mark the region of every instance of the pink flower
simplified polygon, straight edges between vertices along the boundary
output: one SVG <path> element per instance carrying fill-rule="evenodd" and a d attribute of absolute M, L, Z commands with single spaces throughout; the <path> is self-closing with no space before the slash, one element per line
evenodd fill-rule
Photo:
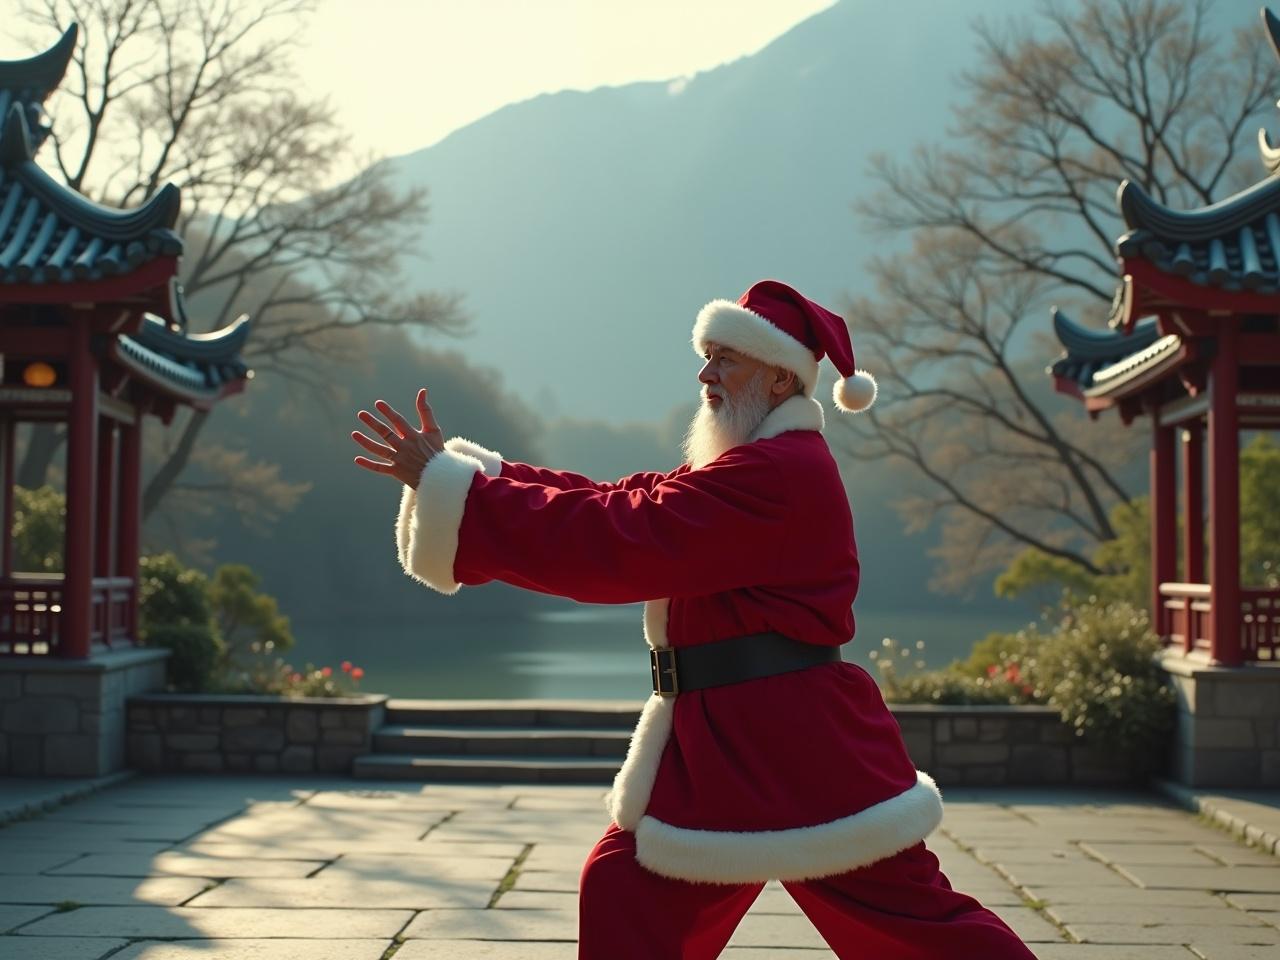
<path fill-rule="evenodd" d="M 326 678 L 330 677 L 332 674 L 332 669 L 328 666 L 324 666 L 321 671 L 322 676 Z"/>
<path fill-rule="evenodd" d="M 990 664 L 987 669 L 987 673 L 988 677 L 995 677 L 999 670 L 998 666 L 994 664 Z"/>
<path fill-rule="evenodd" d="M 354 667 L 351 672 L 352 679 L 358 680 L 362 678 L 364 674 L 363 669 L 358 667 Z"/>
<path fill-rule="evenodd" d="M 350 660 L 342 662 L 341 667 L 342 671 L 349 673 L 353 670 L 353 666 Z"/>
<path fill-rule="evenodd" d="M 303 679 L 300 673 L 295 672 L 290 675 L 291 682 L 296 683 L 300 683 Z"/>

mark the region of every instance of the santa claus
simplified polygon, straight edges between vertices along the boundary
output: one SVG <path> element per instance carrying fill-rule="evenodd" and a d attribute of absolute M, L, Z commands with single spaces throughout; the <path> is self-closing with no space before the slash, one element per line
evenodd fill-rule
<path fill-rule="evenodd" d="M 445 594 L 494 580 L 587 603 L 643 603 L 653 688 L 607 802 L 613 824 L 587 858 L 580 881 L 580 957 L 595 960 L 710 960 L 718 955 L 766 880 L 781 881 L 839 957 L 887 960 L 1035 958 L 1002 921 L 970 896 L 954 891 L 923 842 L 943 818 L 941 796 L 927 773 L 916 770 L 871 675 L 839 654 L 853 636 L 859 566 L 850 506 L 825 438 L 823 408 L 813 397 L 824 354 L 840 372 L 833 398 L 842 411 L 864 410 L 876 399 L 875 381 L 856 368 L 845 321 L 781 282 L 757 282 L 738 301 L 715 300 L 699 311 L 692 346 L 702 358 L 702 403 L 684 441 L 685 462 L 672 472 L 639 473 L 612 483 L 510 461 L 466 438 L 445 440 L 423 390 L 417 395 L 418 429 L 383 401 L 358 416 L 381 439 L 351 435 L 376 458 L 358 457 L 355 463 L 404 482 L 395 538 L 400 562 L 408 575 Z"/>

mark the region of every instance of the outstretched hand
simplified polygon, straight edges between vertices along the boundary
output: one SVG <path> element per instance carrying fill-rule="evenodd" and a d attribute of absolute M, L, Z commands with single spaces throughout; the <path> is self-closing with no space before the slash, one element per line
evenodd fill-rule
<path fill-rule="evenodd" d="M 393 408 L 383 400 L 376 401 L 375 406 L 390 424 L 364 410 L 359 411 L 358 418 L 385 442 L 381 443 L 358 431 L 353 431 L 351 436 L 354 441 L 384 461 L 361 456 L 355 457 L 355 464 L 376 473 L 388 474 L 416 490 L 421 475 L 427 464 L 444 446 L 443 435 L 427 401 L 427 389 L 423 388 L 417 393 L 416 404 L 422 429 L 415 429 Z"/>

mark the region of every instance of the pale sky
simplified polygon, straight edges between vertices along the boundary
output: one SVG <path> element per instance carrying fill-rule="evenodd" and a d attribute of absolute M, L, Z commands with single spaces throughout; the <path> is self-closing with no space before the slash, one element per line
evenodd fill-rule
<path fill-rule="evenodd" d="M 502 106 L 547 92 L 685 77 L 756 51 L 797 23 L 832 4 L 832 0 L 324 0 L 301 39 L 304 45 L 296 66 L 313 93 L 328 95 L 357 146 L 389 156 L 420 149 Z"/>

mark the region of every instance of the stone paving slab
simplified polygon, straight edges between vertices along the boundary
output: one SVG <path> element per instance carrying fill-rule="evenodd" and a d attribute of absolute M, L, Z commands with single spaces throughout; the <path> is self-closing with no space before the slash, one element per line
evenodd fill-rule
<path fill-rule="evenodd" d="M 16 927 L 49 913 L 51 908 L 47 905 L 0 905 L 0 933 L 6 932 Z"/>
<path fill-rule="evenodd" d="M 1259 849 L 1245 846 L 1238 842 L 1228 842 L 1198 844 L 1195 849 L 1222 864 L 1232 866 L 1260 866 L 1271 865 L 1280 867 L 1275 854 L 1268 854 Z"/>
<path fill-rule="evenodd" d="M 91 854 L 45 871 L 51 876 L 64 876 L 148 877 L 158 874 L 210 878 L 261 877 L 304 877 L 324 866 L 327 860 L 240 859 L 169 852 L 162 852 L 151 856 L 132 854 Z"/>
<path fill-rule="evenodd" d="M 764 916 L 749 912 L 735 931 L 729 942 L 729 946 L 785 948 L 826 948 L 825 942 L 805 916 Z"/>
<path fill-rule="evenodd" d="M 1271 947 L 1243 946 L 1233 945 L 1219 946 L 1210 948 L 1199 945 L 1193 945 L 1188 948 L 1194 956 L 1203 960 L 1275 960 L 1275 950 Z"/>
<path fill-rule="evenodd" d="M 1080 851 L 1085 855 L 1107 864 L 1122 862 L 1133 865 L 1159 865 L 1183 867 L 1215 867 L 1224 865 L 1222 861 L 1213 857 L 1198 846 L 1187 846 L 1180 844 L 1158 844 L 1080 843 Z"/>
<path fill-rule="evenodd" d="M 1198 955 L 1185 947 L 1178 947 L 1143 945 L 1102 945 L 1059 944 L 1055 945 L 1036 945 L 1034 951 L 1038 960 L 1198 960 Z M 1227 960 L 1215 956 L 1212 960 Z"/>
<path fill-rule="evenodd" d="M 1263 945 L 1280 946 L 1280 930 L 1263 925 L 1255 926 L 1225 926 L 1215 927 L 1163 924 L 1137 926 L 1133 924 L 1068 924 L 1066 930 L 1078 941 L 1082 943 L 1200 945 L 1210 948 L 1216 945 Z"/>
<path fill-rule="evenodd" d="M 337 876 L 349 876 L 357 883 L 361 878 L 380 879 L 417 879 L 430 880 L 443 877 L 490 880 L 494 888 L 503 879 L 514 863 L 515 857 L 466 857 L 353 855 L 343 857 L 324 869 L 322 879 Z"/>
<path fill-rule="evenodd" d="M 515 879 L 515 889 L 548 892 L 565 892 L 576 893 L 578 889 L 580 870 L 572 871 L 521 871 Z"/>
<path fill-rule="evenodd" d="M 11 829 L 1 829 L 0 834 L 0 858 L 21 853 L 65 853 L 71 856 L 90 853 L 153 854 L 172 847 L 172 841 L 150 841 L 120 840 L 96 837 L 91 835 L 65 836 L 54 835 L 10 837 Z"/>
<path fill-rule="evenodd" d="M 1156 783 L 1159 790 L 1185 808 L 1205 815 L 1264 852 L 1280 857 L 1280 789 L 1223 791 L 1189 788 L 1166 781 Z"/>
<path fill-rule="evenodd" d="M 1280 895 L 1268 894 L 1233 893 L 1224 895 L 1223 899 L 1232 906 L 1242 910 L 1251 911 L 1280 911 Z"/>
<path fill-rule="evenodd" d="M 1027 944 L 1046 943 L 1060 943 L 1063 938 L 1057 926 L 1051 922 L 1041 913 L 1028 907 L 988 906 L 1002 920 Z"/>
<path fill-rule="evenodd" d="M 60 937 L 56 938 L 36 937 L 0 937 L 0 960 L 98 960 L 124 945 L 126 940 L 98 937 Z"/>
<path fill-rule="evenodd" d="M 531 942 L 456 940 L 439 939 L 433 940 L 412 940 L 405 942 L 395 955 L 395 960 L 577 960 L 576 933 L 573 942 Z"/>
<path fill-rule="evenodd" d="M 1221 926 L 1257 926 L 1264 923 L 1264 914 L 1252 914 L 1222 902 L 1216 906 L 1183 906 L 1147 905 L 1140 907 L 1109 904 L 1055 904 L 1047 907 L 1044 912 L 1058 924 L 1114 923 L 1170 924 Z"/>
<path fill-rule="evenodd" d="M 1124 864 L 1117 864 L 1118 870 L 1138 885 L 1149 888 L 1210 890 L 1231 892 L 1280 893 L 1280 866 L 1256 867 L 1227 867 L 1161 868 Z"/>
<path fill-rule="evenodd" d="M 133 943 L 121 952 L 112 955 L 111 960 L 320 960 L 315 939 L 300 939 L 273 938 L 269 939 L 225 940 L 145 941 Z M 327 941 L 323 948 L 322 960 L 379 960 L 394 941 L 385 938 L 375 939 L 335 939 Z"/>
<path fill-rule="evenodd" d="M 0 855 L 0 875 L 31 875 L 56 868 L 79 859 L 80 854 L 64 851 L 58 852 L 54 851 L 42 852 L 36 851 L 14 852 L 2 851 Z"/>
<path fill-rule="evenodd" d="M 167 906 L 180 904 L 204 890 L 209 882 L 201 878 L 155 877 L 140 879 L 33 876 L 2 876 L 0 880 L 0 904 L 57 904 L 65 902 L 98 905 L 119 905 L 152 904 Z"/>
<path fill-rule="evenodd" d="M 52 915 L 22 928 L 20 935 L 61 937 L 108 936 L 137 939 L 186 938 L 250 939 L 271 938 L 323 939 L 363 939 L 395 936 L 413 915 L 409 910 L 370 909 L 212 909 L 188 907 L 167 908 L 151 906 L 133 907 L 88 907 Z"/>
<path fill-rule="evenodd" d="M 27 841 L 42 845 L 49 841 L 62 846 L 53 846 L 48 849 L 65 849 L 67 844 L 90 844 L 102 841 L 157 841 L 173 843 L 184 839 L 196 831 L 198 827 L 177 827 L 160 823 L 114 824 L 79 823 L 56 823 L 43 819 L 9 824 L 0 834 L 6 842 Z"/>
<path fill-rule="evenodd" d="M 505 911 L 485 909 L 426 910 L 416 916 L 403 933 L 405 939 L 473 939 L 518 941 L 535 940 L 577 940 L 578 918 L 576 912 L 556 910 L 533 910 Z"/>
<path fill-rule="evenodd" d="M 432 908 L 482 908 L 487 906 L 497 886 L 497 880 L 479 880 L 457 877 L 418 877 L 408 880 L 391 880 L 354 876 L 335 876 L 325 873 L 311 879 L 236 879 L 230 880 L 194 898 L 190 905 L 203 908 L 224 907 L 322 908 L 327 909 L 346 907 L 368 910 L 379 908 L 422 910 Z"/>
<path fill-rule="evenodd" d="M 0 824 L 57 808 L 61 804 L 87 796 L 109 787 L 117 786 L 133 777 L 131 770 L 95 778 L 38 778 L 0 777 Z"/>

